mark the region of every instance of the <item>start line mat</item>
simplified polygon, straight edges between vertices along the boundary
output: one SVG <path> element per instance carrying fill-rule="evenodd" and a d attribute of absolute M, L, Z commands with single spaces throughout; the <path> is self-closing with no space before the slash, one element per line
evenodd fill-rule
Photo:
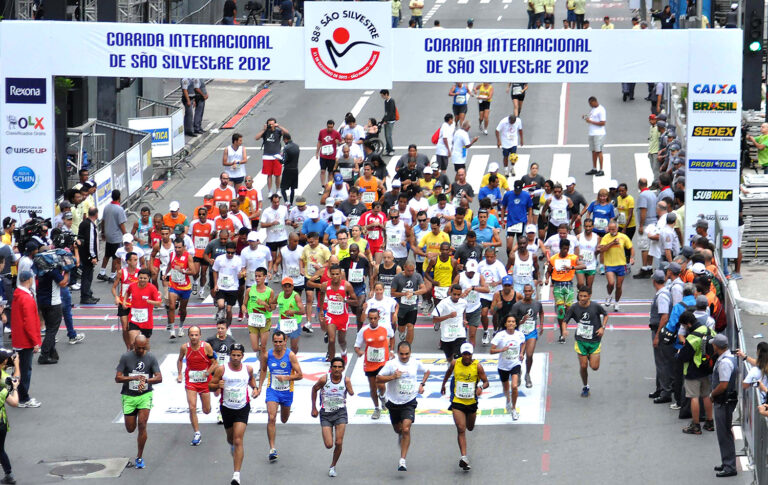
<path fill-rule="evenodd" d="M 487 354 L 475 354 L 485 369 L 490 385 L 480 397 L 477 425 L 532 424 L 544 424 L 545 416 L 548 370 L 548 352 L 537 352 L 534 356 L 534 362 L 531 374 L 534 386 L 528 390 L 521 379 L 517 404 L 520 411 L 520 419 L 514 423 L 505 410 L 505 399 L 497 370 L 497 359 Z M 188 424 L 189 420 L 184 383 L 176 383 L 178 354 L 167 354 L 161 361 L 161 369 L 164 383 L 154 386 L 153 407 L 150 416 L 150 423 Z M 440 393 L 441 383 L 448 365 L 442 354 L 415 354 L 411 358 L 419 359 L 431 372 L 425 388 L 425 393 L 418 398 L 417 419 L 418 424 L 454 425 L 451 411 L 447 409 L 449 405 L 448 388 L 444 397 Z M 298 357 L 304 378 L 294 384 L 294 397 L 289 424 L 316 424 L 320 419 L 311 417 L 311 388 L 320 377 L 328 372 L 329 364 L 324 361 L 326 354 L 301 352 Z M 376 421 L 370 418 L 374 408 L 370 396 L 368 381 L 363 371 L 362 361 L 355 359 L 351 377 L 354 396 L 347 396 L 347 407 L 350 424 L 381 424 L 390 425 L 386 409 L 382 409 L 382 418 Z M 265 389 L 258 398 L 251 401 L 251 413 L 249 424 L 267 424 Z M 211 393 L 212 411 L 207 415 L 203 414 L 200 403 L 197 410 L 200 423 L 215 423 L 218 403 L 218 398 Z M 252 366 L 258 379 L 259 363 L 255 353 L 247 353 L 243 363 Z M 124 422 L 121 413 L 114 422 Z M 119 399 L 114 404 L 119 409 Z"/>

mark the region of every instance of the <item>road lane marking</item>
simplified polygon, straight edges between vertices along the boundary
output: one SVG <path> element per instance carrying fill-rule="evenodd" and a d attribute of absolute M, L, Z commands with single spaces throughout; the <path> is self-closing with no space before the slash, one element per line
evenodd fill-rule
<path fill-rule="evenodd" d="M 565 188 L 565 182 L 569 175 L 569 170 L 571 158 L 571 153 L 557 153 L 553 155 L 553 161 L 551 169 L 550 179 L 555 182 L 559 182 Z"/>
<path fill-rule="evenodd" d="M 308 187 L 315 179 L 318 175 L 320 168 L 317 157 L 313 156 L 305 165 L 303 169 L 300 171 L 299 178 L 299 183 L 296 192 L 297 195 L 303 195 Z"/>
<path fill-rule="evenodd" d="M 195 198 L 203 197 L 207 194 L 211 193 L 213 189 L 219 186 L 220 182 L 218 177 L 213 177 L 206 182 L 195 194 Z"/>
<path fill-rule="evenodd" d="M 353 116 L 357 117 L 364 106 L 369 99 L 369 96 L 363 96 L 359 98 L 357 102 L 354 106 L 350 111 L 351 112 Z"/>
<path fill-rule="evenodd" d="M 476 195 L 479 191 L 482 178 L 486 171 L 486 167 L 491 156 L 487 154 L 478 154 L 476 155 L 472 155 L 470 162 L 467 167 L 468 168 L 466 178 L 467 183 L 471 185 Z"/>
<path fill-rule="evenodd" d="M 654 172 L 652 168 L 651 163 L 648 157 L 647 153 L 635 153 L 634 156 L 637 179 L 644 178 L 647 180 L 649 186 L 651 185 L 654 179 Z"/>
<path fill-rule="evenodd" d="M 567 106 L 568 98 L 567 100 L 568 87 L 567 83 L 562 83 L 561 88 L 560 99 L 560 103 L 558 125 L 558 136 L 557 141 L 560 146 L 565 144 L 566 133 L 567 127 L 566 122 L 567 124 L 566 118 L 568 113 Z"/>
<path fill-rule="evenodd" d="M 518 160 L 514 166 L 515 174 L 508 182 L 513 182 L 522 178 L 528 171 L 530 160 L 530 154 L 518 154 Z M 510 188 L 512 188 L 512 184 L 510 184 Z"/>
<path fill-rule="evenodd" d="M 602 188 L 608 188 L 609 183 L 612 178 L 611 163 L 611 155 L 603 152 L 603 170 L 606 175 L 600 176 L 593 176 L 593 190 L 595 194 Z"/>

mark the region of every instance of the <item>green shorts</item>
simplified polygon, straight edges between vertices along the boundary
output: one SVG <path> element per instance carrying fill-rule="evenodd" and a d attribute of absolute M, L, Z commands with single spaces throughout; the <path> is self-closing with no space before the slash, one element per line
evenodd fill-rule
<path fill-rule="evenodd" d="M 575 341 L 574 349 L 577 354 L 587 356 L 594 354 L 599 354 L 601 349 L 601 341 L 589 342 L 591 341 L 579 341 Z"/>
<path fill-rule="evenodd" d="M 573 286 L 571 282 L 564 283 L 560 282 L 553 282 L 552 290 L 556 306 L 571 305 L 574 301 L 574 296 Z"/>
<path fill-rule="evenodd" d="M 593 276 L 596 274 L 596 270 L 592 269 L 594 270 L 576 270 L 576 274 L 582 274 L 588 276 Z"/>
<path fill-rule="evenodd" d="M 122 399 L 123 413 L 125 415 L 135 415 L 139 409 L 151 409 L 153 405 L 152 403 L 153 399 L 153 391 L 150 391 L 137 396 L 121 395 Z"/>

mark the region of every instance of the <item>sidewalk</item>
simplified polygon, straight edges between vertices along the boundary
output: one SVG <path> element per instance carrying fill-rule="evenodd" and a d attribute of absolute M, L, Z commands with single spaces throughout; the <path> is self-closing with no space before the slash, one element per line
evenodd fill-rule
<path fill-rule="evenodd" d="M 753 315 L 768 315 L 768 287 L 763 279 L 765 275 L 766 266 L 762 264 L 742 264 L 741 271 L 742 279 L 737 281 L 731 280 L 729 284 L 740 310 Z"/>

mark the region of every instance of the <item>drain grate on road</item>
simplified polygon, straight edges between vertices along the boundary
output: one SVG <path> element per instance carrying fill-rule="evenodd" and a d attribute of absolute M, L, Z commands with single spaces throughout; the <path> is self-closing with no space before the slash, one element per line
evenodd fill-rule
<path fill-rule="evenodd" d="M 43 462 L 43 464 L 52 467 L 49 471 L 49 475 L 60 478 L 67 479 L 119 478 L 130 459 L 126 457 L 119 457 L 117 458 L 111 458 L 87 460 L 79 460 L 55 462 Z"/>

